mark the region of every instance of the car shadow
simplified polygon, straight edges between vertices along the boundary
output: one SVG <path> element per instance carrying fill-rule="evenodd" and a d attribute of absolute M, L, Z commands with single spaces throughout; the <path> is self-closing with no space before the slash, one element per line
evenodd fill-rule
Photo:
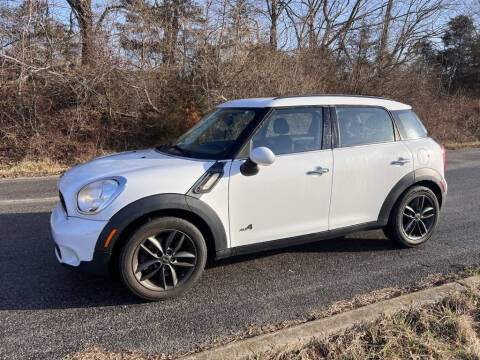
<path fill-rule="evenodd" d="M 121 283 L 118 278 L 111 276 L 100 277 L 70 270 L 59 264 L 55 258 L 49 226 L 50 213 L 40 212 L 38 213 L 17 213 L 0 215 L 0 294 L 0 310 L 29 310 L 83 308 L 138 304 L 144 302 L 131 294 Z M 273 255 L 287 252 L 308 253 L 384 251 L 394 250 L 395 246 L 378 232 L 366 232 L 344 238 L 330 239 L 298 246 L 233 257 L 215 262 L 210 268 L 269 257 Z"/>
<path fill-rule="evenodd" d="M 372 230 L 353 233 L 347 236 L 329 239 L 323 239 L 319 238 L 318 241 L 313 240 L 310 243 L 288 247 L 284 247 L 277 249 L 267 250 L 256 253 L 234 256 L 230 258 L 220 260 L 210 263 L 209 267 L 214 267 L 259 259 L 285 253 L 343 253 L 350 252 L 354 253 L 367 252 L 390 251 L 399 250 L 398 246 L 384 236 L 381 230 Z"/>

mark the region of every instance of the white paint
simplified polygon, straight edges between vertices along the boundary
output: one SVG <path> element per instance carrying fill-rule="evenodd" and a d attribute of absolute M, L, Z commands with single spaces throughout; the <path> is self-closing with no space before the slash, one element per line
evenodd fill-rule
<path fill-rule="evenodd" d="M 240 160 L 233 161 L 230 174 L 230 191 L 229 202 L 231 247 L 238 246 L 328 230 L 328 219 L 332 174 L 332 150 L 322 150 L 277 156 L 275 163 L 270 166 L 259 168 L 259 173 L 253 176 L 245 176 L 240 173 L 240 167 L 244 161 Z M 327 168 L 331 171 L 321 175 L 308 173 L 320 167 Z M 251 224 L 253 229 L 240 231 Z"/>
<path fill-rule="evenodd" d="M 415 169 L 424 168 L 430 168 L 436 170 L 444 178 L 444 172 L 443 159 L 441 150 L 440 145 L 430 138 L 425 138 L 421 139 L 406 140 L 402 141 L 404 144 L 410 151 L 413 155 L 413 161 Z"/>
<path fill-rule="evenodd" d="M 258 147 L 253 149 L 252 149 L 250 154 L 250 158 L 255 164 L 267 166 L 273 164 L 275 160 L 275 155 L 271 150 L 266 147 Z"/>
<path fill-rule="evenodd" d="M 226 235 L 227 240 L 227 244 L 230 244 L 229 221 L 228 201 L 229 185 L 231 161 L 229 161 L 224 168 L 224 175 L 215 186 L 211 192 L 206 193 L 201 196 L 200 200 L 204 202 L 212 208 L 216 212 L 220 219 L 224 228 Z M 192 179 L 193 183 L 196 181 Z M 188 204 L 188 198 L 187 201 Z"/>
<path fill-rule="evenodd" d="M 413 170 L 412 155 L 403 143 L 399 141 L 384 143 L 333 149 L 333 154 L 335 166 L 333 179 L 332 200 L 330 212 L 330 229 L 345 227 L 377 220 L 379 215 L 382 204 L 390 191 L 402 177 Z M 403 165 L 393 164 L 400 158 L 411 160 Z"/>
<path fill-rule="evenodd" d="M 257 98 L 233 100 L 219 105 L 219 107 L 278 107 L 301 106 L 316 106 L 349 105 L 374 106 L 384 107 L 389 110 L 406 110 L 411 109 L 411 106 L 396 101 L 380 98 L 367 97 L 347 96 L 324 95 L 322 96 L 305 96 L 278 98 Z"/>
<path fill-rule="evenodd" d="M 174 193 L 185 194 L 191 187 L 205 172 L 215 162 L 210 160 L 200 160 L 177 157 L 162 154 L 153 150 L 132 151 L 98 158 L 82 165 L 77 166 L 68 171 L 58 182 L 58 186 L 64 197 L 69 215 L 91 220 L 109 220 L 116 212 L 132 202 L 147 196 L 164 193 Z M 110 176 L 121 176 L 127 179 L 125 188 L 119 196 L 107 207 L 96 215 L 85 215 L 78 212 L 76 204 L 76 197 L 79 190 L 88 183 Z"/>
<path fill-rule="evenodd" d="M 59 202 L 52 213 L 50 221 L 52 235 L 55 242 L 59 247 L 62 255 L 61 259 L 57 253 L 57 259 L 61 262 L 72 266 L 76 266 L 80 265 L 80 261 L 92 261 L 94 250 L 99 235 L 107 223 L 106 221 L 93 221 L 71 217 L 67 217 Z"/>
<path fill-rule="evenodd" d="M 405 174 L 422 167 L 434 168 L 444 177 L 442 155 L 439 145 L 429 138 L 415 140 L 391 142 L 325 150 L 310 151 L 276 156 L 268 149 L 257 148 L 252 151 L 251 159 L 257 163 L 271 166 L 260 166 L 258 175 L 244 176 L 239 172 L 244 159 L 228 160 L 224 168 L 224 174 L 212 191 L 202 195 L 201 200 L 210 206 L 219 217 L 225 230 L 229 246 L 233 247 L 320 232 L 377 220 L 382 204 L 390 191 Z M 51 217 L 52 234 L 62 253 L 60 261 L 76 266 L 81 261 L 91 261 L 97 239 L 108 220 L 121 209 L 134 201 L 151 195 L 167 193 L 186 194 L 196 181 L 215 163 L 211 160 L 199 160 L 173 156 L 159 153 L 154 150 L 142 150 L 105 156 L 73 168 L 58 180 L 58 186 L 64 197 L 69 218 L 58 203 Z M 409 109 L 410 106 L 389 100 L 370 98 L 334 96 L 314 96 L 291 98 L 269 98 L 238 100 L 220 105 L 220 107 L 267 107 L 317 105 L 365 105 L 382 106 L 391 110 Z M 112 176 L 121 176 L 127 179 L 126 188 L 107 208 L 95 215 L 81 215 L 76 208 L 77 191 L 90 182 Z M 0 204 L 11 204 L 52 201 L 57 198 L 37 199 L 3 200 Z M 399 159 L 409 160 L 402 164 Z"/>

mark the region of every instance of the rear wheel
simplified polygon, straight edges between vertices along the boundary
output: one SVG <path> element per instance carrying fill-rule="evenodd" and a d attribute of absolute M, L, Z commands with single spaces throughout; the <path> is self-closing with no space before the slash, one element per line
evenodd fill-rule
<path fill-rule="evenodd" d="M 432 235 L 437 225 L 439 213 L 439 205 L 438 200 L 433 192 L 428 188 L 421 186 L 414 186 L 406 192 L 393 208 L 390 217 L 389 222 L 383 230 L 387 237 L 406 247 L 415 247 L 427 241 Z"/>
<path fill-rule="evenodd" d="M 184 219 L 171 217 L 162 217 L 151 221 L 141 227 L 133 233 L 122 250 L 119 263 L 121 277 L 123 282 L 135 295 L 148 300 L 160 300 L 181 295 L 195 283 L 201 275 L 204 269 L 207 256 L 205 241 L 200 231 L 192 224 Z"/>

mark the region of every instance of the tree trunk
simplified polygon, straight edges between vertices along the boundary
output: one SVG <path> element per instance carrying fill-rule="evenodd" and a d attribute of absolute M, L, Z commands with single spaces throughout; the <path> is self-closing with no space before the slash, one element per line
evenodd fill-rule
<path fill-rule="evenodd" d="M 177 43 L 179 31 L 179 20 L 180 12 L 178 6 L 180 6 L 174 2 L 170 5 L 171 7 L 169 12 L 172 18 L 167 19 L 168 23 L 165 30 L 166 30 L 165 36 L 166 40 L 166 50 L 164 56 L 164 63 L 171 64 L 175 64 L 175 50 L 177 46 Z"/>
<path fill-rule="evenodd" d="M 314 49 L 315 48 L 317 44 L 315 36 L 314 19 L 314 17 L 312 13 L 310 16 L 309 14 L 308 25 L 308 35 L 309 47 L 310 49 Z"/>
<path fill-rule="evenodd" d="M 387 47 L 389 35 L 389 31 L 391 20 L 391 15 L 393 4 L 393 0 L 388 0 L 385 16 L 383 22 L 383 27 L 381 37 L 379 42 L 379 46 L 377 56 L 377 74 L 380 81 L 383 77 L 383 75 L 385 64 L 385 60 L 387 53 Z"/>
<path fill-rule="evenodd" d="M 273 50 L 277 50 L 277 20 L 279 20 L 275 17 L 274 19 L 272 16 L 272 22 L 270 28 L 270 46 L 272 49 Z"/>
<path fill-rule="evenodd" d="M 276 51 L 277 49 L 277 26 L 279 13 L 278 10 L 278 0 L 272 0 L 271 2 L 270 17 L 271 22 L 270 29 L 270 46 L 272 50 Z"/>
<path fill-rule="evenodd" d="M 94 52 L 93 15 L 91 5 L 91 0 L 67 0 L 67 1 L 76 17 L 80 28 L 81 40 L 82 61 L 82 65 L 87 65 L 93 62 Z"/>

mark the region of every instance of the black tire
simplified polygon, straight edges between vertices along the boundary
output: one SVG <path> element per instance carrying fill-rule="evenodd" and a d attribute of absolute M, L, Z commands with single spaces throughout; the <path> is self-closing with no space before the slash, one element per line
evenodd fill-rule
<path fill-rule="evenodd" d="M 397 202 L 393 208 L 387 225 L 383 230 L 384 234 L 390 239 L 394 241 L 403 247 L 414 247 L 424 243 L 429 240 L 437 227 L 440 209 L 437 197 L 429 188 L 421 186 L 414 186 L 407 190 Z"/>
<path fill-rule="evenodd" d="M 205 241 L 201 232 L 192 224 L 184 219 L 172 217 L 160 217 L 152 220 L 137 229 L 128 239 L 120 254 L 119 263 L 119 271 L 121 279 L 128 289 L 141 298 L 152 301 L 157 301 L 179 296 L 191 287 L 199 278 L 203 272 L 207 258 L 207 250 Z"/>

